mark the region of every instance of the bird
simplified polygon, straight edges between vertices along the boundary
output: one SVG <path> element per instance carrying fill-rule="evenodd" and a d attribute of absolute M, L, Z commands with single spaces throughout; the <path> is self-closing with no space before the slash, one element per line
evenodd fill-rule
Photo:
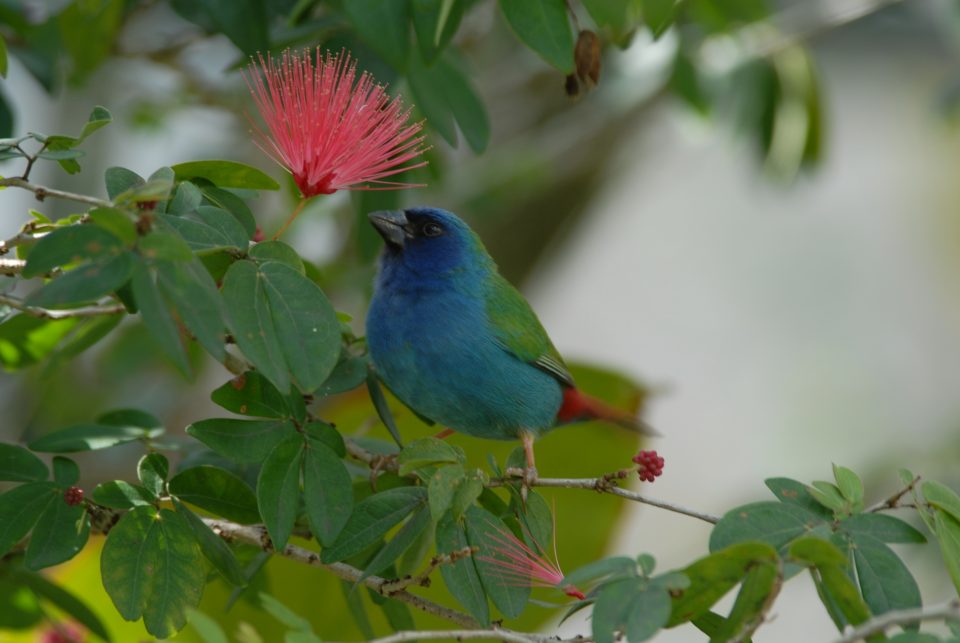
<path fill-rule="evenodd" d="M 589 420 L 607 421 L 646 434 L 657 434 L 639 418 L 582 393 L 530 304 L 502 275 L 477 234 L 456 214 L 436 207 L 416 207 L 403 210 L 382 210 L 369 213 L 368 219 L 385 242 L 366 319 L 366 339 L 369 358 L 379 379 L 403 403 L 421 417 L 466 435 L 495 440 L 521 440 L 527 465 L 523 473 L 525 484 L 533 484 L 537 475 L 533 441 L 558 426 Z"/>

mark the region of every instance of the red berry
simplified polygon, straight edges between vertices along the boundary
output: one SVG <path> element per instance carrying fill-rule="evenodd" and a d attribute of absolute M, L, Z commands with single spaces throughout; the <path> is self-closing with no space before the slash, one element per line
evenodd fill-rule
<path fill-rule="evenodd" d="M 641 480 L 649 482 L 653 482 L 655 478 L 661 475 L 664 467 L 664 458 L 659 456 L 655 450 L 645 450 L 640 452 L 631 459 L 638 465 L 638 474 Z"/>
<path fill-rule="evenodd" d="M 262 242 L 265 238 L 265 234 L 259 225 L 255 227 L 255 232 L 251 240 L 256 243 Z"/>
<path fill-rule="evenodd" d="M 79 504 L 83 501 L 84 493 L 82 489 L 76 486 L 72 486 L 64 492 L 64 499 L 67 505 L 74 506 Z"/>

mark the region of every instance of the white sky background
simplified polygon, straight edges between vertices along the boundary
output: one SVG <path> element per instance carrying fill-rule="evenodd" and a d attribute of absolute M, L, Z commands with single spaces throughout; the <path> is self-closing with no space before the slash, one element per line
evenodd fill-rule
<path fill-rule="evenodd" d="M 864 472 L 881 461 L 887 476 L 875 494 L 894 490 L 896 465 L 922 469 L 924 453 L 957 434 L 960 372 L 960 263 L 948 257 L 960 228 L 960 137 L 934 108 L 948 66 L 927 55 L 897 49 L 840 52 L 827 45 L 817 48 L 827 110 L 827 158 L 821 169 L 789 188 L 763 178 L 751 150 L 722 127 L 710 128 L 673 108 L 660 109 L 628 135 L 622 166 L 566 245 L 540 265 L 528 288 L 533 304 L 563 355 L 616 366 L 634 376 L 669 389 L 650 403 L 647 419 L 665 435 L 652 444 L 667 459 L 664 476 L 642 489 L 652 496 L 718 514 L 741 503 L 772 498 L 761 480 L 784 475 L 801 480 L 831 479 L 831 460 Z M 662 569 L 685 565 L 706 550 L 708 526 L 649 507 L 633 506 L 613 554 L 653 553 Z M 774 609 L 777 618 L 760 630 L 754 641 L 793 643 L 831 640 L 837 635 L 807 578 L 790 581 Z M 947 599 L 952 592 L 942 571 L 936 584 L 921 584 L 926 603 Z M 702 641 L 704 636 L 690 626 L 659 634 L 657 642 Z M 589 628 L 579 621 L 563 631 L 569 635 Z"/>

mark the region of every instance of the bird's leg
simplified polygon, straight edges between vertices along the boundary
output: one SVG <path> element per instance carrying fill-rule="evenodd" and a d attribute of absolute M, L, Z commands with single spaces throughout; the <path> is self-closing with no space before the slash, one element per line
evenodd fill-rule
<path fill-rule="evenodd" d="M 452 435 L 455 431 L 450 428 L 444 428 L 444 429 L 435 434 L 434 438 L 442 440 Z"/>
<path fill-rule="evenodd" d="M 535 463 L 535 458 L 533 446 L 535 437 L 533 433 L 525 431 L 521 433 L 521 438 L 526 458 L 526 467 L 523 474 L 523 481 L 521 487 L 521 497 L 524 503 L 526 503 L 529 488 L 536 482 L 538 475 Z"/>

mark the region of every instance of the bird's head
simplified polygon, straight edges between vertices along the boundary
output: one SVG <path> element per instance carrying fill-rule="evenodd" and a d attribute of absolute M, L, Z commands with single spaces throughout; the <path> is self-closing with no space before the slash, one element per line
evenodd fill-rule
<path fill-rule="evenodd" d="M 388 210 L 371 212 L 368 216 L 372 224 L 386 243 L 384 263 L 399 262 L 417 274 L 441 276 L 454 271 L 473 268 L 486 268 L 492 261 L 477 236 L 459 217 L 445 210 L 428 207 L 417 207 L 404 210 Z"/>

